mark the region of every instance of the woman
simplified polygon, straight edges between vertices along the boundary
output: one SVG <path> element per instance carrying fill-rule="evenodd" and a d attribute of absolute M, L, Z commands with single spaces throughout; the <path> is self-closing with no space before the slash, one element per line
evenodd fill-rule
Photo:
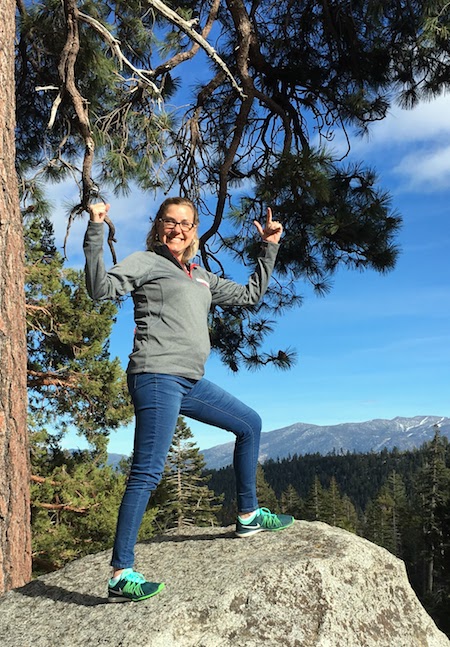
<path fill-rule="evenodd" d="M 255 225 L 263 242 L 255 271 L 245 286 L 223 279 L 189 262 L 198 250 L 198 213 L 193 203 L 186 198 L 167 198 L 159 209 L 147 239 L 147 251 L 134 253 L 106 272 L 103 260 L 103 222 L 110 205 L 98 202 L 89 208 L 90 220 L 84 241 L 87 289 L 93 299 L 115 298 L 131 292 L 134 301 L 135 333 L 134 344 L 127 370 L 128 386 L 134 406 L 136 421 L 133 461 L 124 496 L 120 508 L 111 564 L 114 570 L 108 589 L 108 600 L 114 602 L 144 600 L 160 592 L 165 584 L 149 582 L 139 573 L 134 572 L 134 549 L 140 524 L 151 493 L 159 484 L 179 414 L 234 432 L 236 436 L 234 466 L 236 477 L 238 510 L 236 536 L 247 537 L 264 530 L 280 530 L 292 524 L 294 519 L 288 515 L 276 515 L 258 507 L 256 495 L 256 473 L 261 425 L 258 414 L 222 389 L 203 378 L 204 366 L 210 350 L 207 318 L 210 306 L 248 306 L 256 304 L 264 294 L 273 268 L 282 231 L 281 224 L 273 220 L 269 208 L 264 229 L 256 220 Z"/>

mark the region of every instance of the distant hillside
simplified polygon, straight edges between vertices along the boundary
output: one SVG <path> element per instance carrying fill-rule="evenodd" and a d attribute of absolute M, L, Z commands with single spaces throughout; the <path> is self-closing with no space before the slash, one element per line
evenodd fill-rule
<path fill-rule="evenodd" d="M 126 455 L 122 454 L 112 453 L 108 453 L 107 465 L 111 466 L 116 469 L 118 468 L 120 463 L 122 459 L 127 458 L 128 458 Z"/>
<path fill-rule="evenodd" d="M 450 438 L 450 418 L 435 416 L 418 416 L 410 418 L 398 417 L 391 420 L 378 419 L 357 423 L 345 423 L 329 426 L 319 426 L 301 422 L 279 429 L 262 434 L 259 459 L 262 463 L 268 459 L 284 458 L 296 454 L 300 455 L 318 453 L 324 455 L 334 451 L 338 453 L 347 451 L 361 453 L 373 451 L 378 452 L 384 448 L 391 449 L 396 447 L 400 450 L 413 449 L 419 447 L 425 442 L 430 440 L 434 434 L 434 425 L 439 424 L 442 435 Z M 219 469 L 232 463 L 234 441 L 201 451 L 209 469 Z"/>

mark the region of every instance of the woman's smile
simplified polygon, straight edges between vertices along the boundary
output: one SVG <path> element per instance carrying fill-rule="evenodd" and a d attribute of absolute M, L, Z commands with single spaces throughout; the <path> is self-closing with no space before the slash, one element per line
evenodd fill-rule
<path fill-rule="evenodd" d="M 182 230 L 180 224 L 186 221 L 190 223 L 194 223 L 194 215 L 193 211 L 189 205 L 178 205 L 174 204 L 169 206 L 165 214 L 165 220 L 171 220 L 177 223 L 175 226 L 171 225 L 171 230 L 164 222 L 160 222 L 158 232 L 159 240 L 166 245 L 174 256 L 180 261 L 185 251 L 191 244 L 197 231 L 195 226 L 186 232 Z"/>

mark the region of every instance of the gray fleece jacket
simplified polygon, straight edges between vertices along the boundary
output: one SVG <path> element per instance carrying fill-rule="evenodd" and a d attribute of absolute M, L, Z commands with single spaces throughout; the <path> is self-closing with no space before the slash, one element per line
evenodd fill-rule
<path fill-rule="evenodd" d="M 89 222 L 84 241 L 84 250 L 86 258 L 86 282 L 89 295 L 94 299 L 116 298 L 131 292 L 134 303 L 134 316 L 136 325 L 133 350 L 129 357 L 127 373 L 165 373 L 198 380 L 203 376 L 205 363 L 210 351 L 210 344 L 208 328 L 208 313 L 211 305 L 225 306 L 248 306 L 256 304 L 266 291 L 279 246 L 273 243 L 263 243 L 256 267 L 246 286 L 219 277 L 196 265 L 192 265 L 190 275 L 184 271 L 165 246 L 156 253 L 149 251 L 133 253 L 107 272 L 104 265 L 103 253 L 104 227 L 102 223 Z"/>

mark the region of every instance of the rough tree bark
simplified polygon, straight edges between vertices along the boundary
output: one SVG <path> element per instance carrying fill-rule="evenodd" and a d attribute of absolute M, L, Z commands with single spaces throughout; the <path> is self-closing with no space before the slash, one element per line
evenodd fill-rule
<path fill-rule="evenodd" d="M 15 119 L 14 60 L 15 0 L 3 0 L 0 4 L 0 255 L 0 594 L 12 588 L 25 584 L 31 577 L 31 551 L 29 486 L 30 480 L 27 435 L 26 346 L 25 304 L 24 289 L 24 245 L 15 164 L 15 141 L 14 137 Z"/>

